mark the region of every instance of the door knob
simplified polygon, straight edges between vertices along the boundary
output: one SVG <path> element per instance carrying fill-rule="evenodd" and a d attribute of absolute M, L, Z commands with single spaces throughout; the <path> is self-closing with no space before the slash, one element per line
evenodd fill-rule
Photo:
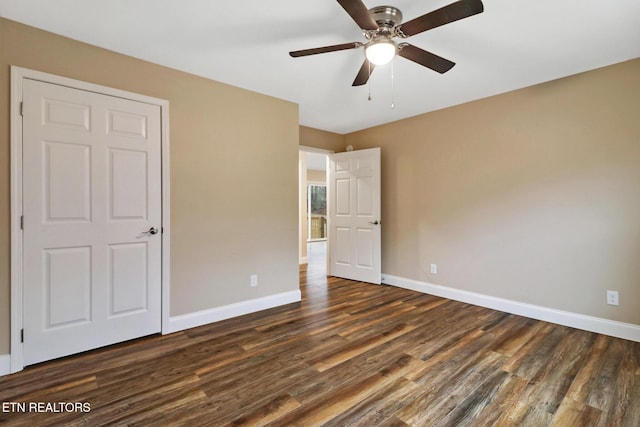
<path fill-rule="evenodd" d="M 369 221 L 369 224 L 373 225 L 377 225 L 381 224 L 381 221 L 376 220 L 374 221 Z"/>
<path fill-rule="evenodd" d="M 147 233 L 153 235 L 154 235 L 158 233 L 158 228 L 156 227 L 150 227 L 149 230 L 148 230 L 143 233 Z"/>

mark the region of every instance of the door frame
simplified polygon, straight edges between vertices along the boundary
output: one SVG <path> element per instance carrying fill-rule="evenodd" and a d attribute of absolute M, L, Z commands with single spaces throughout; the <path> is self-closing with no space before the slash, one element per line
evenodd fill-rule
<path fill-rule="evenodd" d="M 170 197 L 169 186 L 170 180 L 169 165 L 169 101 L 135 93 L 37 71 L 11 65 L 10 146 L 10 200 L 11 208 L 10 231 L 11 250 L 10 301 L 11 312 L 10 327 L 10 372 L 13 373 L 24 369 L 23 347 L 21 336 L 23 325 L 23 237 L 21 222 L 23 211 L 23 199 L 22 182 L 23 168 L 22 149 L 23 145 L 21 103 L 23 98 L 23 83 L 25 79 L 35 80 L 67 87 L 159 106 L 161 117 L 161 231 L 161 330 L 163 334 L 169 332 L 170 258 Z"/>

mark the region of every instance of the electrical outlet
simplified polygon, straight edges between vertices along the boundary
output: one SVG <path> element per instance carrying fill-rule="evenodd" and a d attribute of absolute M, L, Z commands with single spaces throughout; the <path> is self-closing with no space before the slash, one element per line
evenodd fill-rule
<path fill-rule="evenodd" d="M 431 274 L 437 274 L 437 264 L 431 264 L 430 266 L 430 270 Z"/>
<path fill-rule="evenodd" d="M 258 275 L 256 274 L 254 274 L 250 276 L 250 286 L 253 287 L 257 287 L 258 285 Z"/>
<path fill-rule="evenodd" d="M 607 304 L 610 305 L 618 306 L 619 304 L 619 293 L 616 291 L 607 290 L 606 294 L 607 296 Z"/>

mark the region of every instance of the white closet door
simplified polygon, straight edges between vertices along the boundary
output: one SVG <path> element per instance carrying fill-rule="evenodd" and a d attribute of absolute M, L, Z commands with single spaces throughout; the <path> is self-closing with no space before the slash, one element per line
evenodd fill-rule
<path fill-rule="evenodd" d="M 148 104 L 33 80 L 25 79 L 23 87 L 24 302 L 24 361 L 27 365 L 159 332 L 161 328 L 161 241 L 158 228 L 161 223 L 161 136 L 160 107 Z"/>

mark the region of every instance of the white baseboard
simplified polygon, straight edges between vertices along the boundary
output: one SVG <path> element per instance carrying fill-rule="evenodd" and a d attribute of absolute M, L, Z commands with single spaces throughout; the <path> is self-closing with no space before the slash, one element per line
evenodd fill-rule
<path fill-rule="evenodd" d="M 0 355 L 0 376 L 2 376 L 7 375 L 11 373 L 11 370 L 10 355 L 8 354 L 4 355 Z"/>
<path fill-rule="evenodd" d="M 268 296 L 251 300 L 236 303 L 224 306 L 178 316 L 170 317 L 168 324 L 168 330 L 164 330 L 163 334 L 171 333 L 239 316 L 295 302 L 301 301 L 301 292 L 298 290 Z"/>
<path fill-rule="evenodd" d="M 457 289 L 390 275 L 383 274 L 382 283 L 437 296 L 493 309 L 553 323 L 633 341 L 640 342 L 640 325 L 626 323 L 575 313 L 515 301 Z"/>

